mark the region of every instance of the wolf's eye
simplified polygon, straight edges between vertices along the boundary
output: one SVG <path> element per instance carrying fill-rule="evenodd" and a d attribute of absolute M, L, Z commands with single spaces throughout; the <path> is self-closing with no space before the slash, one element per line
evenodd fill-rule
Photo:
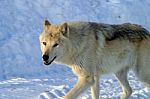
<path fill-rule="evenodd" d="M 53 47 L 57 47 L 58 45 L 58 43 L 57 43 L 53 45 Z"/>
<path fill-rule="evenodd" d="M 44 46 L 45 45 L 46 47 L 46 42 L 42 42 Z"/>

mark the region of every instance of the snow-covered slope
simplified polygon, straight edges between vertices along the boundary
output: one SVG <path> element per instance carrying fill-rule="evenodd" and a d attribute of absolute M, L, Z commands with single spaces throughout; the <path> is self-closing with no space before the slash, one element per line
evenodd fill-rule
<path fill-rule="evenodd" d="M 52 95 L 50 99 L 58 98 L 66 93 L 61 91 L 63 89 L 67 91 L 72 87 L 76 80 L 75 76 L 72 73 L 66 66 L 53 64 L 55 65 L 48 67 L 44 67 L 41 60 L 41 55 L 39 46 L 38 37 L 43 27 L 43 23 L 44 19 L 49 19 L 51 23 L 61 23 L 65 21 L 93 21 L 107 23 L 119 23 L 130 22 L 140 24 L 149 30 L 150 30 L 150 15 L 150 0 L 0 0 L 0 80 L 15 78 L 15 79 L 3 81 L 0 82 L 0 94 L 0 98 L 3 99 L 34 99 L 30 96 L 37 96 L 37 94 L 42 93 L 46 87 L 50 88 L 49 94 L 43 93 L 40 98 L 49 96 L 47 95 Z M 112 77 L 108 78 L 104 77 L 101 82 L 102 89 L 101 90 L 102 92 L 101 97 L 106 98 L 114 97 L 116 99 L 120 95 L 121 89 L 117 87 L 119 83 Z M 139 95 L 140 99 L 148 99 L 149 92 L 142 87 L 132 74 L 129 77 L 132 87 L 140 91 L 135 91 L 135 95 Z M 32 80 L 17 78 L 15 77 L 34 78 L 38 78 L 40 80 Z M 43 77 L 48 77 L 49 75 L 49 79 L 43 80 L 42 81 Z M 62 87 L 69 83 L 68 87 Z M 117 84 L 113 87 L 111 84 Z M 112 92 L 112 86 L 114 89 Z M 85 97 L 89 97 L 89 93 L 88 95 Z M 137 97 L 133 95 L 133 97 Z"/>
<path fill-rule="evenodd" d="M 42 25 L 45 18 L 49 19 L 53 23 L 61 23 L 65 21 L 74 21 L 78 20 L 87 21 L 92 21 L 108 23 L 119 23 L 128 22 L 137 23 L 142 25 L 148 29 L 150 29 L 150 15 L 149 17 L 150 9 L 150 1 L 146 0 L 142 1 L 143 0 L 41 0 L 0 0 L 0 57 L 0 67 L 1 65 L 0 74 L 0 78 L 7 78 L 19 76 L 19 77 L 34 76 L 38 76 L 48 73 L 49 69 L 42 66 L 40 49 L 39 46 L 38 37 L 42 29 Z"/>

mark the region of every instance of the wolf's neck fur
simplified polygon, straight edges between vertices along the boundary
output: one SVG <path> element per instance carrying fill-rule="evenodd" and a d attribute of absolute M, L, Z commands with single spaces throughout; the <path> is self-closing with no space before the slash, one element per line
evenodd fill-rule
<path fill-rule="evenodd" d="M 82 23 L 83 26 L 81 28 L 76 22 L 76 24 L 72 26 L 72 25 L 73 24 L 69 25 L 69 37 L 67 41 L 66 40 L 67 45 L 66 49 L 65 56 L 63 56 L 60 60 L 61 63 L 66 64 L 70 66 L 74 65 L 78 65 L 79 67 L 83 67 L 84 63 L 85 65 L 85 59 L 86 61 L 88 57 L 90 56 L 86 54 L 88 53 L 89 54 L 93 53 L 91 55 L 96 54 L 97 47 L 98 46 L 94 44 L 99 42 L 97 40 L 97 39 L 95 35 L 92 31 L 87 31 L 88 29 L 86 28 L 89 28 L 88 23 Z M 91 60 L 93 60 L 92 58 Z M 100 39 L 99 40 L 100 42 Z"/>

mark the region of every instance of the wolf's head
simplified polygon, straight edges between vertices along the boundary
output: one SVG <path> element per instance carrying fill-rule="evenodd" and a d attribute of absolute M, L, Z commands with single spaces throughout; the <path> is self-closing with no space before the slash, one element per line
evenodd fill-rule
<path fill-rule="evenodd" d="M 62 57 L 63 54 L 66 53 L 66 49 L 65 48 L 66 44 L 63 42 L 67 41 L 69 34 L 69 28 L 67 24 L 68 23 L 66 23 L 59 25 L 53 25 L 47 20 L 45 20 L 44 25 L 44 29 L 39 38 L 40 42 L 40 43 L 42 54 L 43 61 L 45 65 L 48 65 L 52 63 L 53 61 L 58 59 Z"/>

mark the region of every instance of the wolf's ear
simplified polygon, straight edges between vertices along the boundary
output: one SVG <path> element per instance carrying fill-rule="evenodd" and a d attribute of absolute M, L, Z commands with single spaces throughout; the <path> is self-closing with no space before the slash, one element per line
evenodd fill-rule
<path fill-rule="evenodd" d="M 60 31 L 61 31 L 63 36 L 68 37 L 69 37 L 69 28 L 67 23 L 63 23 L 60 27 Z"/>
<path fill-rule="evenodd" d="M 47 20 L 44 21 L 44 26 L 43 26 L 45 30 L 49 28 L 47 27 L 51 25 L 51 23 Z"/>
<path fill-rule="evenodd" d="M 44 25 L 51 25 L 51 23 L 47 20 L 45 20 Z"/>

